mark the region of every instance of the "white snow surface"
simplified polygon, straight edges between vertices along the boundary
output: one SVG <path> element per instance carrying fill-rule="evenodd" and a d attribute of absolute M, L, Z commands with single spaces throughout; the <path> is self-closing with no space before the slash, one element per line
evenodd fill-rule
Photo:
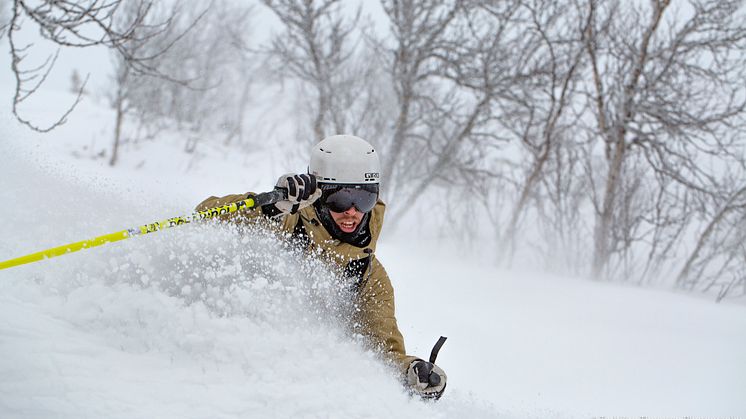
<path fill-rule="evenodd" d="M 491 247 L 486 241 L 465 249 L 456 239 L 430 232 L 384 233 L 376 255 L 387 269 L 396 291 L 398 320 L 410 353 L 425 358 L 439 335 L 449 336 L 437 361 L 448 374 L 448 390 L 439 403 L 423 402 L 406 395 L 392 370 L 347 327 L 344 285 L 320 264 L 260 230 L 245 230 L 229 225 L 189 225 L 48 260 L 0 271 L 0 418 L 458 418 L 636 416 L 746 416 L 746 307 L 736 302 L 716 304 L 705 298 L 532 272 L 498 269 L 482 249 Z M 123 150 L 121 166 L 112 170 L 87 147 L 105 128 L 110 115 L 88 100 L 61 129 L 40 137 L 22 129 L 5 113 L 1 117 L 0 201 L 2 205 L 0 260 L 187 213 L 208 195 L 270 189 L 276 175 L 303 167 L 290 167 L 269 147 L 248 156 L 207 148 L 197 157 L 184 155 L 176 141 L 166 140 Z"/>

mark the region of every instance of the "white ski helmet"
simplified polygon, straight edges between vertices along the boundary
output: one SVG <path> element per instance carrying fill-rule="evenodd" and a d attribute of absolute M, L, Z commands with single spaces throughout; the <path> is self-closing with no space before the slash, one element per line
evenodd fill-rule
<path fill-rule="evenodd" d="M 360 137 L 349 135 L 333 135 L 325 138 L 312 148 L 309 169 L 309 173 L 317 177 L 318 182 L 338 184 L 378 184 L 380 180 L 380 165 L 378 154 L 370 144 Z"/>

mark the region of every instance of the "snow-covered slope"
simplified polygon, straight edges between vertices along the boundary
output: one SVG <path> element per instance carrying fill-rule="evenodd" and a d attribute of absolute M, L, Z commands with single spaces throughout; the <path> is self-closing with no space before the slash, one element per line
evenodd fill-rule
<path fill-rule="evenodd" d="M 450 377 L 446 396 L 436 404 L 411 399 L 402 390 L 391 371 L 344 327 L 344 299 L 335 277 L 260 231 L 241 231 L 232 226 L 190 225 L 0 272 L 0 418 L 261 418 L 576 417 L 624 415 L 711 416 L 746 415 L 746 333 L 746 307 L 734 304 L 718 304 L 688 296 L 534 273 L 500 270 L 448 237 L 385 235 L 377 253 L 392 278 L 396 291 L 399 322 L 410 353 L 425 357 L 440 334 L 450 337 L 438 360 Z M 172 143 L 143 144 L 141 150 L 124 154 L 122 167 L 112 170 L 99 161 L 72 156 L 68 146 L 81 151 L 98 125 L 90 114 L 41 139 L 17 128 L 6 114 L 2 121 L 0 200 L 2 204 L 0 260 L 188 212 L 201 199 L 212 194 L 269 189 L 275 173 L 299 169 L 283 166 L 268 149 L 248 158 L 207 150 L 190 172 L 184 170 L 189 159 Z M 90 112 L 106 112 L 90 104 Z"/>
<path fill-rule="evenodd" d="M 0 417 L 123 417 L 211 418 L 216 417 L 414 417 L 421 414 L 442 418 L 461 411 L 476 417 L 492 417 L 494 412 L 473 402 L 455 399 L 435 406 L 411 399 L 397 382 L 395 374 L 343 326 L 344 301 L 338 281 L 317 262 L 304 258 L 261 230 L 241 231 L 230 225 L 191 225 L 0 272 Z M 3 155 L 9 156 L 0 174 L 3 181 L 0 199 L 11 212 L 2 219 L 6 238 L 0 246 L 0 260 L 178 214 L 161 212 L 175 205 L 159 202 L 164 184 L 150 188 L 139 183 L 148 176 L 95 176 L 89 167 L 78 170 L 24 145 L 3 143 Z M 198 202 L 186 197 L 181 206 L 192 207 Z"/>

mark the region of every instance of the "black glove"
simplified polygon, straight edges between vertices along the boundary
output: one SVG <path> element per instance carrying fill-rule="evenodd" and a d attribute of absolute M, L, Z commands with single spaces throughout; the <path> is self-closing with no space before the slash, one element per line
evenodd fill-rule
<path fill-rule="evenodd" d="M 415 360 L 410 365 L 407 372 L 407 382 L 412 391 L 424 399 L 439 399 L 442 395 L 446 387 L 447 377 L 444 371 L 439 367 L 433 363 L 422 360 Z"/>
<path fill-rule="evenodd" d="M 287 214 L 294 214 L 300 209 L 310 205 L 321 196 L 322 192 L 318 187 L 315 176 L 310 174 L 294 174 L 290 173 L 284 175 L 279 178 L 274 189 L 279 189 L 286 190 L 288 195 L 287 199 L 275 203 L 275 207 L 281 212 Z"/>

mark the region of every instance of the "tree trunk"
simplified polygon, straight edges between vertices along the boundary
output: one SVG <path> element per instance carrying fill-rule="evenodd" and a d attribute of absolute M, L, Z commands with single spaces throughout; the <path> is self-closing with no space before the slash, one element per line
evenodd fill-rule
<path fill-rule="evenodd" d="M 644 68 L 647 62 L 649 44 L 660 23 L 663 13 L 670 3 L 670 0 L 663 0 L 656 3 L 654 12 L 650 23 L 643 35 L 638 56 L 632 71 L 630 78 L 623 91 L 623 100 L 611 141 L 612 151 L 611 160 L 606 179 L 606 183 L 601 212 L 598 216 L 594 232 L 594 251 L 591 274 L 593 278 L 598 279 L 610 259 L 610 230 L 612 226 L 614 208 L 617 201 L 617 195 L 623 164 L 626 157 L 627 145 L 625 140 L 627 129 L 634 116 L 634 97 L 639 87 L 639 81 Z M 597 89 L 600 84 L 596 81 Z M 607 151 L 609 145 L 607 141 Z"/>
<path fill-rule="evenodd" d="M 742 188 L 733 195 L 718 213 L 714 216 L 698 239 L 697 243 L 694 249 L 687 259 L 683 267 L 677 277 L 677 285 L 682 286 L 689 276 L 692 267 L 699 257 L 700 253 L 720 222 L 723 220 L 730 211 L 744 206 L 734 205 L 733 204 L 742 194 L 746 193 L 746 188 Z"/>
<path fill-rule="evenodd" d="M 109 162 L 110 166 L 114 166 L 117 162 L 118 158 L 118 149 L 120 144 L 121 134 L 121 129 L 124 117 L 124 113 L 123 100 L 120 89 L 118 96 L 116 100 L 116 118 L 114 138 L 114 142 L 113 142 L 111 158 Z"/>
<path fill-rule="evenodd" d="M 325 138 L 324 125 L 324 116 L 326 111 L 327 105 L 325 95 L 321 89 L 319 89 L 318 108 L 317 113 L 314 120 L 313 127 L 314 134 L 315 136 L 314 141 L 320 141 Z"/>
<path fill-rule="evenodd" d="M 541 155 L 534 162 L 532 170 L 522 189 L 519 199 L 513 209 L 511 215 L 506 231 L 501 241 L 505 246 L 500 253 L 506 256 L 509 265 L 512 260 L 515 246 L 515 235 L 517 230 L 519 218 L 523 213 L 530 194 L 533 190 L 535 185 L 539 180 L 546 162 L 547 162 L 552 145 L 548 143 L 544 143 Z"/>
<path fill-rule="evenodd" d="M 396 123 L 395 132 L 392 141 L 391 149 L 387 150 L 387 159 L 382 172 L 381 176 L 385 184 L 395 186 L 394 178 L 397 164 L 402 152 L 405 136 L 409 122 L 409 118 L 410 106 L 412 98 L 412 88 L 407 86 L 402 95 L 399 114 Z M 394 188 L 389 187 L 388 197 L 393 196 Z"/>
<path fill-rule="evenodd" d="M 613 159 L 610 165 L 606 183 L 601 214 L 598 215 L 596 225 L 594 231 L 594 252 L 592 266 L 592 278 L 599 279 L 602 272 L 608 262 L 610 254 L 609 243 L 609 235 L 613 220 L 613 213 L 617 192 L 625 155 L 625 133 L 623 128 L 620 128 L 616 136 L 615 147 L 613 154 Z"/>

